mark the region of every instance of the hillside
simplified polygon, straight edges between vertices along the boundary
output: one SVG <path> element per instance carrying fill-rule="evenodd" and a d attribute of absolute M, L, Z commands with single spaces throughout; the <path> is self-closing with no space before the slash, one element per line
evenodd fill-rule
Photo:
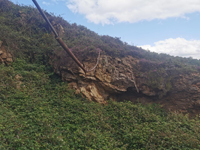
<path fill-rule="evenodd" d="M 101 55 L 99 63 L 96 69 L 92 72 L 84 74 L 82 70 L 76 65 L 62 49 L 56 41 L 49 28 L 39 13 L 37 9 L 26 6 L 15 5 L 7 0 L 0 0 L 0 96 L 0 149 L 90 149 L 200 149 L 200 137 L 199 116 L 195 117 L 199 112 L 199 105 L 200 61 L 189 58 L 174 57 L 164 54 L 158 54 L 150 52 L 123 42 L 119 38 L 115 38 L 108 36 L 100 36 L 86 28 L 75 24 L 71 24 L 59 17 L 47 12 L 46 14 L 55 27 L 64 41 L 84 65 L 88 68 L 92 68 L 96 62 L 99 48 L 101 51 Z M 189 119 L 188 115 L 184 115 L 177 113 L 169 112 L 167 108 L 169 108 L 173 111 L 188 113 L 194 117 Z M 161 104 L 164 109 L 154 103 Z"/>

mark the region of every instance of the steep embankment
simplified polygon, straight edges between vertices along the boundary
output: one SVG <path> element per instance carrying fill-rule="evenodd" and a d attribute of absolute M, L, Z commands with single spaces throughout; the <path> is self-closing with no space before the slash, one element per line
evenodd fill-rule
<path fill-rule="evenodd" d="M 200 97 L 199 93 L 200 89 L 200 77 L 199 72 L 200 61 L 189 58 L 172 57 L 168 55 L 152 53 L 143 49 L 123 43 L 119 38 L 114 38 L 107 36 L 100 36 L 84 27 L 74 24 L 70 24 L 60 17 L 56 17 L 46 13 L 55 28 L 64 41 L 75 54 L 81 62 L 87 68 L 91 68 L 95 65 L 99 49 L 101 52 L 99 62 L 95 70 L 86 74 L 83 73 L 74 62 L 62 49 L 56 41 L 46 23 L 39 13 L 35 8 L 24 6 L 18 6 L 14 5 L 8 1 L 1 1 L 0 2 L 1 21 L 0 25 L 1 31 L 1 38 L 3 45 L 1 52 L 1 62 L 6 61 L 10 62 L 16 58 L 22 58 L 30 62 L 36 62 L 44 65 L 49 63 L 54 67 L 54 71 L 62 77 L 63 81 L 68 81 L 71 88 L 75 89 L 77 93 L 82 93 L 90 100 L 104 103 L 111 98 L 118 101 L 128 100 L 137 101 L 144 103 L 150 103 L 155 102 L 160 104 L 167 109 L 198 114 L 199 103 Z M 11 54 L 13 57 L 11 60 Z"/>

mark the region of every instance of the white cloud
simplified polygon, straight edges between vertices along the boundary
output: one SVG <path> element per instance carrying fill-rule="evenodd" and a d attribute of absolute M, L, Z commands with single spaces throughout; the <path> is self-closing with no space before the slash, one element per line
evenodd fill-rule
<path fill-rule="evenodd" d="M 200 11 L 200 0 L 68 0 L 67 5 L 68 8 L 75 13 L 79 13 L 85 15 L 85 16 L 89 21 L 97 24 L 101 23 L 102 24 L 109 24 L 119 22 L 131 22 L 129 23 L 137 22 L 142 20 L 165 19 L 171 17 L 184 17 L 184 14 L 189 13 Z"/>
<path fill-rule="evenodd" d="M 170 38 L 163 41 L 159 41 L 154 43 L 154 46 L 148 45 L 138 46 L 141 47 L 144 49 L 159 53 L 164 53 L 169 54 L 175 56 L 188 57 L 192 57 L 198 59 L 200 59 L 200 40 L 187 40 L 183 38 L 178 38 L 174 39 Z"/>

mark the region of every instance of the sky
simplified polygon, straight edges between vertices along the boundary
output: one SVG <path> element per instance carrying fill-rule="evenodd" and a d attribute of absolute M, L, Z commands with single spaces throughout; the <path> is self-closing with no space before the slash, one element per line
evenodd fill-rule
<path fill-rule="evenodd" d="M 200 59 L 200 0 L 37 0 L 42 9 L 62 17 L 70 23 L 75 23 L 78 25 L 82 25 L 95 32 L 101 35 L 108 35 L 114 37 L 119 37 L 122 41 L 135 46 L 142 47 L 142 48 L 153 52 L 170 54 L 174 56 L 189 57 Z M 29 5 L 35 7 L 32 0 L 9 0 L 16 4 L 25 5 Z"/>

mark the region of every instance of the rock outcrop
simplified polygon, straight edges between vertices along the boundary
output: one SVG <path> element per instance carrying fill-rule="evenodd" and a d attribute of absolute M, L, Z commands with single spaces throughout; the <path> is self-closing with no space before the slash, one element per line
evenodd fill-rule
<path fill-rule="evenodd" d="M 56 56 L 52 62 L 55 72 L 61 76 L 63 81 L 68 81 L 70 87 L 76 90 L 76 93 L 82 93 L 87 99 L 101 103 L 106 103 L 107 99 L 112 99 L 118 101 L 126 100 L 130 100 L 134 102 L 149 103 L 155 102 L 161 104 L 163 107 L 173 111 L 180 111 L 186 113 L 191 112 L 196 114 L 200 112 L 199 107 L 200 109 L 200 75 L 198 72 L 194 73 L 191 72 L 183 73 L 176 70 L 178 69 L 173 67 L 169 68 L 165 67 L 164 71 L 162 64 L 158 65 L 156 70 L 154 69 L 152 70 L 144 67 L 143 60 L 140 60 L 131 56 L 120 58 L 113 58 L 107 55 L 101 55 L 98 65 L 94 71 L 85 74 L 68 56 L 62 54 L 62 56 Z M 96 61 L 94 56 L 87 56 L 87 58 L 78 57 L 83 63 L 86 68 L 91 68 L 95 65 Z"/>
<path fill-rule="evenodd" d="M 2 41 L 0 41 L 0 64 L 5 63 L 7 64 L 12 62 L 13 60 L 11 53 L 8 52 L 8 48 L 4 45 Z"/>

